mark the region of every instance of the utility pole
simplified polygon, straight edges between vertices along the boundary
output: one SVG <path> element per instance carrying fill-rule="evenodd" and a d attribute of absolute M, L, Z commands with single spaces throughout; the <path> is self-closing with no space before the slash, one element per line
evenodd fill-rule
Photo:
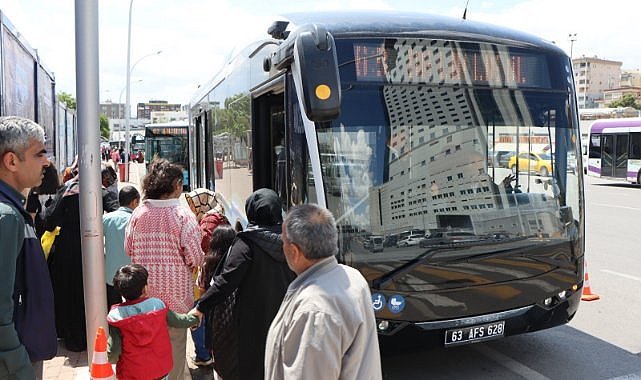
<path fill-rule="evenodd" d="M 106 327 L 106 299 L 104 269 L 102 213 L 103 215 L 102 198 L 101 163 L 99 146 L 100 136 L 97 126 L 99 119 L 99 35 L 98 0 L 75 0 L 76 83 L 78 126 L 79 174 L 79 185 L 81 190 L 79 194 L 81 247 L 83 254 L 82 264 L 85 306 L 88 362 L 91 363 L 93 352 L 93 342 L 99 326 Z"/>
<path fill-rule="evenodd" d="M 577 34 L 578 33 L 572 33 L 568 35 L 570 40 L 570 57 L 572 61 L 573 55 L 573 45 L 576 40 Z"/>
<path fill-rule="evenodd" d="M 129 173 L 130 137 L 130 72 L 131 74 L 130 65 L 131 39 L 131 26 L 132 12 L 133 0 L 130 0 L 129 11 L 128 33 L 127 52 L 127 61 L 126 65 L 127 69 L 126 80 L 126 85 L 125 128 L 125 158 L 124 162 L 125 166 L 125 181 L 128 182 L 129 180 Z"/>

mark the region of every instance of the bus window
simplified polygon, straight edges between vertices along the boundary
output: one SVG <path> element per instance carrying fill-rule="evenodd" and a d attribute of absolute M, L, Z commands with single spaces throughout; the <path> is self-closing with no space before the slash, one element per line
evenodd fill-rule
<path fill-rule="evenodd" d="M 589 158 L 600 158 L 601 156 L 601 135 L 599 134 L 592 134 L 590 138 L 589 153 Z"/>
<path fill-rule="evenodd" d="M 283 209 L 286 209 L 287 201 L 287 157 L 285 129 L 284 110 L 282 103 L 270 107 L 270 127 L 272 155 L 272 169 L 274 173 L 272 187 L 278 194 L 281 199 Z"/>
<path fill-rule="evenodd" d="M 289 151 L 289 171 L 291 178 L 291 183 L 289 189 L 290 201 L 290 206 L 297 205 L 303 203 L 317 203 L 313 179 L 313 175 L 310 175 L 312 169 L 309 163 L 310 162 L 305 133 L 299 105 L 293 88 L 291 77 L 288 77 L 288 98 L 287 105 L 290 110 L 287 115 L 291 115 L 287 122 L 287 133 L 289 141 L 288 147 Z M 307 188 L 311 185 L 311 189 Z"/>
<path fill-rule="evenodd" d="M 634 132 L 630 133 L 630 138 L 629 159 L 641 159 L 641 132 Z"/>

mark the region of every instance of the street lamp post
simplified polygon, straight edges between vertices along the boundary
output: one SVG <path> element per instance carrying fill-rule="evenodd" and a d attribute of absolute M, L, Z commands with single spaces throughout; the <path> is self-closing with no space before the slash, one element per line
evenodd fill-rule
<path fill-rule="evenodd" d="M 120 94 L 118 100 L 118 115 L 117 119 L 121 119 L 120 115 L 125 113 L 124 109 L 125 107 L 121 110 L 122 102 L 122 96 L 127 86 L 125 86 L 121 89 Z M 119 130 L 118 137 L 118 145 L 120 148 L 120 138 L 119 133 L 123 131 Z M 143 81 L 142 79 L 137 79 L 139 80 L 134 81 L 134 83 L 139 83 Z M 115 129 L 114 127 L 114 132 L 116 132 Z"/>
<path fill-rule="evenodd" d="M 570 56 L 571 60 L 572 70 L 574 73 L 573 54 L 573 45 L 574 43 L 577 39 L 577 33 L 570 33 L 568 35 L 570 42 Z M 575 85 L 576 87 L 577 78 L 580 83 L 580 81 L 579 76 L 575 76 Z M 585 96 L 584 94 L 583 104 L 585 104 L 585 100 Z M 585 108 L 585 105 L 584 106 L 583 108 Z M 580 105 L 579 108 L 581 108 Z M 579 73 L 580 75 L 580 70 Z"/>
<path fill-rule="evenodd" d="M 568 35 L 570 42 L 571 46 L 570 47 L 570 57 L 572 61 L 573 55 L 573 45 L 576 40 L 577 34 L 578 33 L 572 33 Z"/>
<path fill-rule="evenodd" d="M 125 178 L 127 182 L 129 179 L 129 175 L 128 164 L 130 153 L 130 147 L 129 143 L 130 139 L 130 84 L 131 86 L 130 76 L 137 64 L 141 62 L 144 59 L 153 56 L 161 54 L 163 50 L 161 50 L 148 54 L 138 59 L 131 67 L 128 71 L 127 82 L 126 87 L 125 85 L 127 96 L 126 94 L 125 117 L 125 166 L 128 170 L 125 170 Z M 139 80 L 136 82 L 140 82 L 143 80 Z M 129 56 L 127 60 L 129 63 Z"/>
<path fill-rule="evenodd" d="M 131 39 L 131 28 L 132 12 L 133 0 L 130 0 L 129 12 L 128 27 L 127 59 L 126 89 L 125 124 L 125 181 L 129 182 L 129 167 L 130 145 L 129 143 L 130 139 L 130 79 L 131 73 L 137 64 L 145 58 L 151 56 L 160 54 L 163 51 L 158 51 L 144 56 L 134 63 L 134 65 L 130 65 Z"/>
<path fill-rule="evenodd" d="M 128 182 L 129 180 L 129 145 L 128 143 L 130 127 L 130 113 L 129 109 L 130 105 L 130 76 L 131 72 L 130 67 L 131 35 L 131 30 L 132 10 L 133 0 L 130 0 L 128 26 L 127 60 L 126 87 L 126 96 L 125 119 L 125 162 L 125 181 Z"/>

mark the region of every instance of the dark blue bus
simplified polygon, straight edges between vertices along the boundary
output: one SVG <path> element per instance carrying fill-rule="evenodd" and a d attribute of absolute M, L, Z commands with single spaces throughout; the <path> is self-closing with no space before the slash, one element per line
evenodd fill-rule
<path fill-rule="evenodd" d="M 530 35 L 482 23 L 414 13 L 379 12 L 357 13 L 293 13 L 274 22 L 265 38 L 249 45 L 194 96 L 190 105 L 191 186 L 213 188 L 223 195 L 232 219 L 243 220 L 244 199 L 256 188 L 270 187 L 281 195 L 283 210 L 300 203 L 313 202 L 331 209 L 339 225 L 339 260 L 360 270 L 371 286 L 373 306 L 380 335 L 422 331 L 427 341 L 447 346 L 476 342 L 566 324 L 576 314 L 583 286 L 584 234 L 583 170 L 568 170 L 570 157 L 580 157 L 580 135 L 570 57 L 552 43 Z M 512 170 L 492 159 L 500 149 L 520 153 L 545 151 L 550 157 L 550 170 L 543 174 L 535 170 Z M 382 236 L 384 249 L 375 253 L 368 249 L 370 236 Z M 429 236 L 457 236 L 446 231 L 455 231 L 468 237 L 430 243 Z M 213 167 L 218 151 L 222 162 L 222 176 Z M 421 231 L 402 243 L 400 237 L 408 231 Z M 239 151 L 251 158 L 246 161 L 236 158 Z"/>

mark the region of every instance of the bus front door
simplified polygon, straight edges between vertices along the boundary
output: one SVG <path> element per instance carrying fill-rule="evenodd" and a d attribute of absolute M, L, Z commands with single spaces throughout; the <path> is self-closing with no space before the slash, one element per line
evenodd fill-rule
<path fill-rule="evenodd" d="M 614 177 L 623 178 L 627 177 L 628 152 L 629 142 L 629 138 L 628 134 L 620 134 L 616 135 L 615 144 L 614 167 Z"/>
<path fill-rule="evenodd" d="M 614 150 L 615 146 L 614 141 L 615 136 L 603 134 L 602 137 L 601 171 L 601 176 L 612 177 L 614 173 Z"/>
<path fill-rule="evenodd" d="M 627 174 L 627 170 L 629 139 L 628 134 L 603 134 L 602 137 L 601 175 L 607 177 L 626 178 Z"/>

